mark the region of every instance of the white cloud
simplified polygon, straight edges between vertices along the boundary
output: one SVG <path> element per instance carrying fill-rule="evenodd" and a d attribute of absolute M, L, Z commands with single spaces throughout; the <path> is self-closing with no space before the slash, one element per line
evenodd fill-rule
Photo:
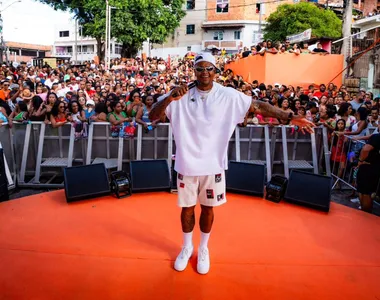
<path fill-rule="evenodd" d="M 56 26 L 70 24 L 72 17 L 69 12 L 56 11 L 46 4 L 31 0 L 21 0 L 21 2 L 14 4 L 2 12 L 3 24 L 3 35 L 4 41 L 8 41 L 48 45 L 52 45 L 54 42 L 54 30 Z M 2 5 L 3 9 L 16 0 L 5 0 Z"/>

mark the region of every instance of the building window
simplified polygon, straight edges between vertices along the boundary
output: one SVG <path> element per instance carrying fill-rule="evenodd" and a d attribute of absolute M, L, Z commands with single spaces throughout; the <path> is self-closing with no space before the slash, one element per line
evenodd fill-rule
<path fill-rule="evenodd" d="M 223 40 L 223 32 L 221 31 L 217 31 L 213 33 L 215 34 L 214 35 L 213 39 L 216 40 Z"/>
<path fill-rule="evenodd" d="M 115 47 L 115 54 L 121 54 L 122 52 L 122 45 L 120 44 L 116 44 Z"/>
<path fill-rule="evenodd" d="M 240 40 L 241 38 L 241 31 L 234 31 L 234 39 L 236 40 Z"/>
<path fill-rule="evenodd" d="M 195 0 L 187 0 L 187 4 L 186 6 L 187 10 L 191 10 L 195 8 Z"/>
<path fill-rule="evenodd" d="M 216 12 L 219 13 L 226 13 L 228 12 L 229 4 L 229 0 L 217 0 L 216 3 Z"/>
<path fill-rule="evenodd" d="M 191 48 L 191 46 L 187 46 L 187 51 L 191 51 L 192 46 Z"/>
<path fill-rule="evenodd" d="M 189 25 L 187 25 L 186 28 L 186 34 L 195 34 L 195 25 L 193 24 Z"/>
<path fill-rule="evenodd" d="M 256 6 L 256 13 L 259 14 L 261 13 L 262 15 L 265 14 L 265 4 L 263 3 L 257 3 Z"/>
<path fill-rule="evenodd" d="M 59 31 L 59 37 L 69 37 L 69 31 Z"/>

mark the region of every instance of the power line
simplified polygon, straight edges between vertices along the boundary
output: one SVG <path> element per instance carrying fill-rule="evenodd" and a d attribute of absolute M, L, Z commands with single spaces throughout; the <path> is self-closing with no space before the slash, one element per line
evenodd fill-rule
<path fill-rule="evenodd" d="M 259 1 L 253 3 L 247 4 L 235 5 L 231 6 L 230 5 L 228 9 L 233 8 L 247 7 L 252 6 L 259 4 L 275 3 L 279 2 L 290 1 L 288 0 L 270 0 L 272 1 L 267 1 L 263 2 Z M 207 8 L 205 9 L 198 9 L 184 10 L 187 11 L 201 11 L 216 10 L 216 8 Z"/>
<path fill-rule="evenodd" d="M 247 7 L 253 6 L 259 4 L 266 4 L 284 2 L 289 2 L 289 0 L 271 0 L 267 1 L 256 1 L 252 3 L 246 4 L 237 5 L 229 6 L 228 9 Z M 61 2 L 58 0 L 54 0 L 49 3 L 47 2 L 43 2 L 43 4 L 46 4 L 51 5 L 55 2 L 56 4 L 61 6 L 64 7 L 72 9 L 79 8 L 84 8 L 88 9 L 88 7 L 82 6 L 80 6 L 72 7 L 66 4 Z M 207 11 L 216 10 L 216 7 L 214 8 L 191 9 L 187 10 L 188 9 L 183 10 L 184 12 L 203 11 Z M 140 12 L 139 10 L 129 9 L 128 8 L 128 12 Z M 116 10 L 120 10 L 123 8 L 119 8 L 115 7 L 114 9 Z M 102 10 L 98 8 L 94 10 Z M 94 11 L 92 8 L 90 11 Z"/>

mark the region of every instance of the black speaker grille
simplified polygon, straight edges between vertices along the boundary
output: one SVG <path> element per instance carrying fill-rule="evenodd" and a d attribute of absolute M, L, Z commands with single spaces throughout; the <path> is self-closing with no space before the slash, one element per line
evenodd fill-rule
<path fill-rule="evenodd" d="M 3 149 L 0 149 L 0 202 L 9 200 L 8 187 L 8 183 L 5 172 L 5 165 L 4 160 Z"/>
<path fill-rule="evenodd" d="M 312 173 L 295 170 L 292 170 L 290 175 L 287 189 L 284 198 L 288 201 L 323 210 L 324 211 L 328 211 L 330 206 L 332 178 L 327 176 L 317 175 Z"/>
<path fill-rule="evenodd" d="M 165 190 L 170 190 L 170 177 L 168 165 L 166 160 L 143 160 L 141 161 L 132 161 L 130 164 L 130 171 L 132 182 L 132 191 L 142 191 Z"/>
<path fill-rule="evenodd" d="M 229 191 L 245 193 L 256 195 L 264 195 L 265 170 L 265 166 L 263 165 L 242 162 L 230 161 L 229 164 L 228 170 L 226 173 L 226 187 Z"/>
<path fill-rule="evenodd" d="M 67 201 L 71 201 L 94 197 L 110 193 L 110 189 L 108 176 L 107 171 L 104 164 L 92 164 L 94 165 L 79 166 L 67 168 L 64 169 L 64 182 Z"/>
<path fill-rule="evenodd" d="M 5 172 L 5 167 L 4 158 L 3 149 L 0 149 L 0 185 L 6 185 L 8 184 Z"/>

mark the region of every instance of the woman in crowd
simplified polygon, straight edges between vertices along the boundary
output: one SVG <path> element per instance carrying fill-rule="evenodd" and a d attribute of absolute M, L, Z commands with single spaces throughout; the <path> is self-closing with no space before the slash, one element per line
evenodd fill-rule
<path fill-rule="evenodd" d="M 107 107 L 105 103 L 103 102 L 99 102 L 101 103 L 96 104 L 95 109 L 95 113 L 91 118 L 90 120 L 92 121 L 99 122 L 107 122 L 107 116 L 108 112 L 107 111 Z"/>
<path fill-rule="evenodd" d="M 53 127 L 56 128 L 64 126 L 68 121 L 68 112 L 66 111 L 66 107 L 64 103 L 60 101 L 57 101 L 55 102 L 50 114 L 50 121 Z"/>
<path fill-rule="evenodd" d="M 344 119 L 346 123 L 346 130 L 349 130 L 356 122 L 356 118 L 350 114 L 352 114 L 352 105 L 349 103 L 345 103 L 347 102 L 343 103 L 342 103 L 338 111 L 337 115 L 337 119 Z"/>
<path fill-rule="evenodd" d="M 4 108 L 0 106 L 0 126 L 5 123 L 8 123 L 8 116 L 5 109 Z"/>
<path fill-rule="evenodd" d="M 149 118 L 149 114 L 152 108 L 154 101 L 154 100 L 153 96 L 149 95 L 144 98 L 143 102 L 144 106 L 140 106 L 139 110 L 136 115 L 136 122 L 144 127 L 145 130 L 147 130 L 151 127 L 148 126 L 151 125 L 153 129 L 156 125 L 160 121 L 158 120 L 151 122 Z"/>
<path fill-rule="evenodd" d="M 140 89 L 136 89 L 132 91 L 130 95 L 131 96 L 129 100 L 126 104 L 127 107 L 126 112 L 127 110 L 127 115 L 132 117 L 135 118 L 140 108 L 143 107 L 142 99 L 141 98 L 141 94 L 139 90 Z"/>
<path fill-rule="evenodd" d="M 46 109 L 45 104 L 40 96 L 37 95 L 32 98 L 32 104 L 29 110 L 29 114 L 31 122 L 32 121 L 44 121 L 46 117 Z"/>

